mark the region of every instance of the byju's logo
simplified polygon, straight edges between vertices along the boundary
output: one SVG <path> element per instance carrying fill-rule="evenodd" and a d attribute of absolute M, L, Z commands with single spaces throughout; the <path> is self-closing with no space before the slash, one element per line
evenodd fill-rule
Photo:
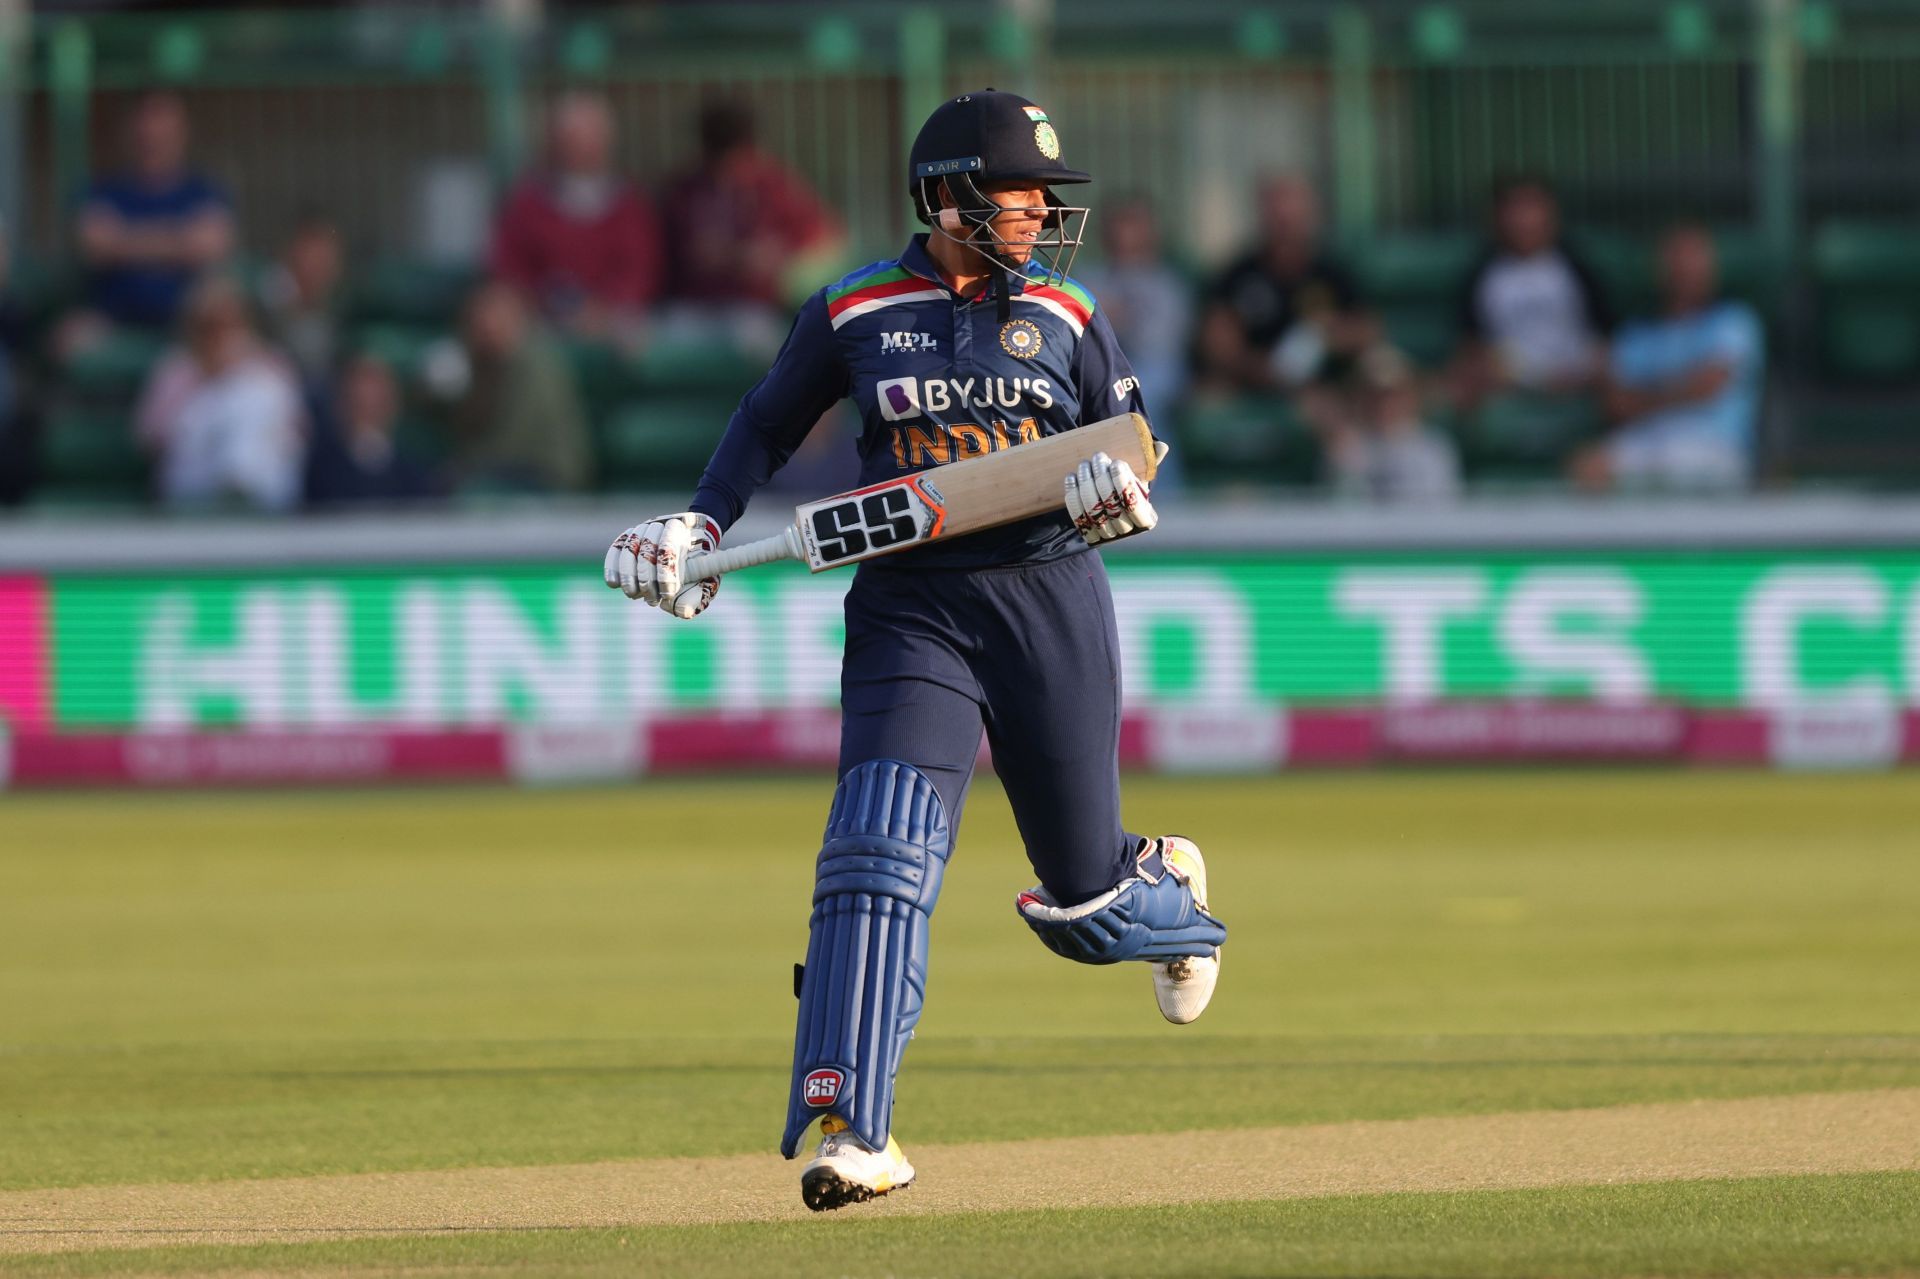
<path fill-rule="evenodd" d="M 884 420 L 900 421 L 918 417 L 923 413 L 937 416 L 952 412 L 981 412 L 1012 411 L 1031 412 L 1033 408 L 1050 409 L 1056 402 L 1050 380 L 1043 378 L 971 377 L 967 378 L 891 379 L 876 382 L 876 397 Z"/>
<path fill-rule="evenodd" d="M 881 380 L 876 385 L 878 404 L 883 417 L 886 421 L 898 421 L 920 417 L 921 407 L 918 379 L 909 378 Z"/>
<path fill-rule="evenodd" d="M 937 339 L 931 334 L 912 331 L 896 331 L 880 333 L 880 352 L 884 354 L 891 353 L 932 352 L 937 350 Z"/>

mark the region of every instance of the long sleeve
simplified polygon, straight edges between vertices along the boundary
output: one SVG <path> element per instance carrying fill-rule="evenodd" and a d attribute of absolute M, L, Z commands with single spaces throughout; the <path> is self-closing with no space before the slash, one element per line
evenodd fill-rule
<path fill-rule="evenodd" d="M 822 415 L 848 392 L 849 374 L 835 342 L 823 292 L 816 292 L 802 305 L 790 333 L 767 374 L 743 397 L 700 481 L 690 509 L 714 518 L 724 529 L 738 519 L 753 494 L 789 459 Z"/>
<path fill-rule="evenodd" d="M 1104 311 L 1095 310 L 1076 348 L 1074 366 L 1081 411 L 1080 426 L 1129 412 L 1148 413 L 1140 385 Z"/>

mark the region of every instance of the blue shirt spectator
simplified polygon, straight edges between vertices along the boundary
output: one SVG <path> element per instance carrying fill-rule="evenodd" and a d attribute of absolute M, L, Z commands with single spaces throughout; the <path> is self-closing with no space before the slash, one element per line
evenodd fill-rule
<path fill-rule="evenodd" d="M 1141 381 L 1142 393 L 1157 424 L 1170 424 L 1186 395 L 1188 345 L 1193 313 L 1190 285 L 1162 255 L 1159 226 L 1152 205 L 1144 196 L 1134 195 L 1121 198 L 1104 209 L 1101 221 L 1106 259 L 1083 272 L 1088 289 L 1096 296 Z"/>
<path fill-rule="evenodd" d="M 1744 487 L 1750 480 L 1764 368 L 1764 335 L 1760 320 L 1746 304 L 1717 298 L 1717 256 L 1708 231 L 1685 225 L 1667 232 L 1660 247 L 1661 287 L 1667 304 L 1662 317 L 1632 322 L 1620 331 L 1611 354 L 1608 406 L 1619 425 L 1613 436 L 1576 466 L 1576 476 L 1590 487 L 1626 486 L 1724 490 Z"/>
<path fill-rule="evenodd" d="M 91 306 L 115 324 L 161 329 L 173 323 L 188 288 L 201 271 L 226 259 L 234 242 L 229 200 L 215 184 L 186 166 L 187 122 L 184 106 L 172 94 L 154 93 L 140 99 L 127 123 L 127 167 L 93 183 L 79 212 L 78 239 L 80 254 L 88 269 L 88 298 Z"/>
<path fill-rule="evenodd" d="M 393 370 L 376 356 L 358 355 L 341 370 L 338 392 L 329 397 L 331 410 L 317 420 L 307 460 L 306 495 L 309 505 L 323 507 L 367 503 L 395 503 L 438 496 L 439 488 L 431 472 L 400 445 L 396 437 L 402 398 Z"/>

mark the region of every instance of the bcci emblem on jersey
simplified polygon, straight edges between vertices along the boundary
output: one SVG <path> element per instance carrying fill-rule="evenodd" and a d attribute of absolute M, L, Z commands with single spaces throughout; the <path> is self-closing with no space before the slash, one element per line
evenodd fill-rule
<path fill-rule="evenodd" d="M 1007 321 L 1001 327 L 999 333 L 1000 344 L 1006 353 L 1020 359 L 1031 359 L 1040 352 L 1043 342 L 1041 330 L 1033 322 L 1021 319 Z"/>

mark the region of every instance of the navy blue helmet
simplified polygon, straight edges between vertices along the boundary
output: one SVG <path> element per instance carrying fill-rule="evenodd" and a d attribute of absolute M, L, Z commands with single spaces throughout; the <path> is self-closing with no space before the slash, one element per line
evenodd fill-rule
<path fill-rule="evenodd" d="M 989 225 L 994 217 L 1008 210 L 985 195 L 983 185 L 1011 180 L 1041 187 L 1091 182 L 1091 175 L 1063 164 L 1059 138 L 1045 110 L 1022 96 L 989 88 L 953 98 L 934 110 L 920 130 L 910 151 L 911 192 L 918 217 L 936 233 L 973 246 L 1005 271 L 1025 277 L 1023 268 L 1006 254 L 1011 247 Z M 1044 238 L 1024 244 L 1047 269 L 1046 283 L 1058 284 L 1066 275 L 1075 251 L 1084 240 L 1087 207 L 1066 205 L 1047 188 Z M 939 192 L 944 183 L 952 207 L 946 207 Z"/>

